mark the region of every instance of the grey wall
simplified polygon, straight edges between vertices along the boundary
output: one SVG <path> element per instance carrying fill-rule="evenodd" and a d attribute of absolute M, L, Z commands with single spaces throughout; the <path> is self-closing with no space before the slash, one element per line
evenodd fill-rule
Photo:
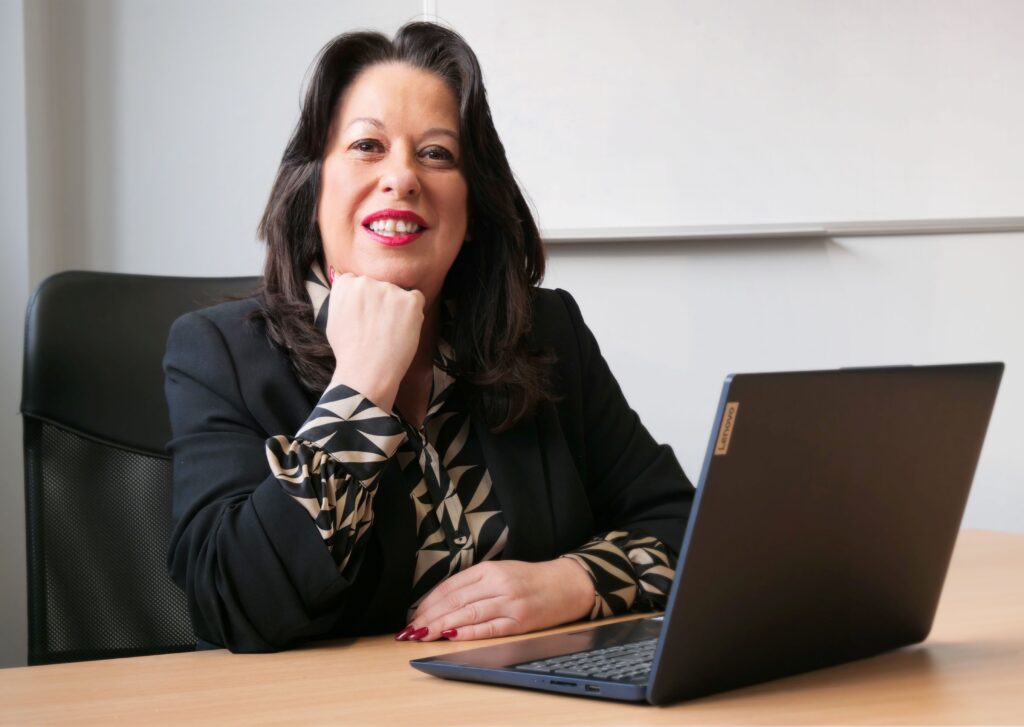
<path fill-rule="evenodd" d="M 992 88 L 1024 76 L 1024 49 L 1004 35 L 1020 27 L 1020 2 L 886 2 L 902 26 L 877 22 L 878 3 L 734 2 L 521 4 L 399 0 L 375 3 L 112 0 L 3 0 L 0 4 L 0 204 L 3 255 L 0 321 L 7 341 L 19 341 L 28 289 L 49 273 L 70 268 L 195 275 L 255 275 L 263 257 L 254 232 L 279 157 L 297 114 L 300 83 L 316 50 L 337 31 L 366 26 L 390 32 L 429 6 L 467 35 L 481 57 L 498 126 L 515 166 L 547 227 L 688 222 L 790 222 L 803 193 L 821 209 L 877 212 L 886 199 L 858 196 L 867 207 L 850 208 L 845 185 L 821 187 L 815 159 L 768 142 L 793 138 L 776 120 L 772 137 L 751 131 L 762 110 L 726 92 L 754 74 L 771 81 L 770 109 L 799 126 L 810 115 L 841 117 L 852 138 L 894 145 L 930 157 L 905 171 L 905 190 L 940 213 L 947 209 L 946 160 L 967 170 L 958 180 L 972 210 L 1023 215 L 1019 147 L 1024 100 L 1019 93 L 992 101 Z M 698 474 L 719 387 L 727 372 L 846 365 L 1003 359 L 1009 366 L 967 513 L 968 526 L 1024 530 L 1024 467 L 1015 452 L 1023 429 L 1024 391 L 1015 372 L 1024 362 L 1018 318 L 1024 299 L 1016 278 L 1024 267 L 1024 233 L 797 242 L 553 246 L 548 282 L 574 292 L 632 403 L 658 437 L 673 444 L 691 477 Z M 1001 113 L 984 114 L 969 103 L 917 121 L 915 102 L 904 105 L 896 87 L 886 85 L 893 104 L 863 108 L 822 97 L 831 82 L 848 85 L 878 57 L 897 61 L 898 30 L 926 54 L 939 39 L 978 76 L 975 103 L 998 103 Z M 25 662 L 24 539 L 18 403 L 21 346 L 8 346 L 0 355 L 0 445 L 8 474 L 0 486 L 0 666 Z M 830 169 L 862 187 L 878 167 L 862 166 L 847 148 L 825 144 Z M 961 94 L 972 81 L 942 63 L 913 65 L 914 79 L 933 90 L 951 75 Z M 675 134 L 658 123 L 710 123 L 716 108 L 727 110 L 717 134 Z M 785 40 L 795 32 L 828 39 L 822 28 L 846 34 L 839 64 L 826 40 L 794 46 Z M 612 104 L 635 84 L 640 100 L 677 94 L 677 105 Z M 617 28 L 631 45 L 620 55 L 593 57 Z M 748 168 L 763 173 L 777 163 L 777 184 L 748 184 Z M 930 118 L 943 132 L 915 142 L 913 128 L 929 129 Z M 676 61 L 660 57 L 656 44 L 675 42 Z M 972 156 L 963 150 L 972 139 L 991 152 Z M 686 21 L 676 35 L 658 13 Z M 912 98 L 935 105 L 937 94 L 920 91 Z M 699 44 L 733 37 L 738 26 L 744 42 Z M 601 95 L 602 80 L 598 68 L 618 94 Z M 959 9 L 970 7 L 970 17 L 957 24 Z M 699 114 L 683 101 L 701 98 Z"/>
<path fill-rule="evenodd" d="M 0 498 L 5 503 L 0 512 L 0 666 L 25 662 L 26 639 L 24 511 L 20 421 L 17 414 L 20 399 L 22 319 L 28 293 L 28 245 L 25 102 L 25 62 L 22 3 L 5 1 L 0 3 L 0 186 L 0 247 L 4 251 L 0 269 L 0 340 L 7 342 L 0 350 L 0 461 L 5 462 L 0 483 Z"/>

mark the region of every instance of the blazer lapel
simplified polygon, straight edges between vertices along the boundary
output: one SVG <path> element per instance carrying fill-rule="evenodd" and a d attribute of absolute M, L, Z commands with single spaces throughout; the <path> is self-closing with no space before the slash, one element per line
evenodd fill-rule
<path fill-rule="evenodd" d="M 474 417 L 474 426 L 509 532 L 509 537 L 502 558 L 536 561 L 551 557 L 553 542 L 553 527 L 550 509 L 549 484 L 546 476 L 535 418 L 531 418 L 505 433 L 494 434 Z"/>

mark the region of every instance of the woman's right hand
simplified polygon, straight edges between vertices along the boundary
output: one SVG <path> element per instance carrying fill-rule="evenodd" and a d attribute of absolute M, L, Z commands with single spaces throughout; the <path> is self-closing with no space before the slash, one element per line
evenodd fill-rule
<path fill-rule="evenodd" d="M 390 283 L 350 273 L 334 273 L 331 287 L 326 334 L 337 361 L 331 385 L 344 384 L 354 389 L 386 412 L 392 411 L 399 386 L 416 353 L 423 325 L 425 301 L 423 294 L 417 290 L 406 290 Z"/>

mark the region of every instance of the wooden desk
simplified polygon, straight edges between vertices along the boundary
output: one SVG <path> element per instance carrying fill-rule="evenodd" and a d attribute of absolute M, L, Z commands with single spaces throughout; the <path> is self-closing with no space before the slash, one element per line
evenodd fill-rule
<path fill-rule="evenodd" d="M 991 724 L 1024 723 L 1024 535 L 978 531 L 962 531 L 932 635 L 923 645 L 858 662 L 663 708 L 626 704 L 434 679 L 407 666 L 409 658 L 479 645 L 397 643 L 387 636 L 339 642 L 279 654 L 239 655 L 215 651 L 0 670 L 0 723 L 173 724 L 279 722 L 424 725 L 501 724 L 844 723 Z"/>

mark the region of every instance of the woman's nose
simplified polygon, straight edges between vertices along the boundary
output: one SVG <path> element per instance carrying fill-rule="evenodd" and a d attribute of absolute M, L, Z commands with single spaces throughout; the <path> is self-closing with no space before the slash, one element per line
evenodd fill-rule
<path fill-rule="evenodd" d="M 389 167 L 385 170 L 380 179 L 380 191 L 388 194 L 392 194 L 399 198 L 417 195 L 420 191 L 420 184 L 414 164 L 410 160 L 403 158 L 393 159 Z"/>

